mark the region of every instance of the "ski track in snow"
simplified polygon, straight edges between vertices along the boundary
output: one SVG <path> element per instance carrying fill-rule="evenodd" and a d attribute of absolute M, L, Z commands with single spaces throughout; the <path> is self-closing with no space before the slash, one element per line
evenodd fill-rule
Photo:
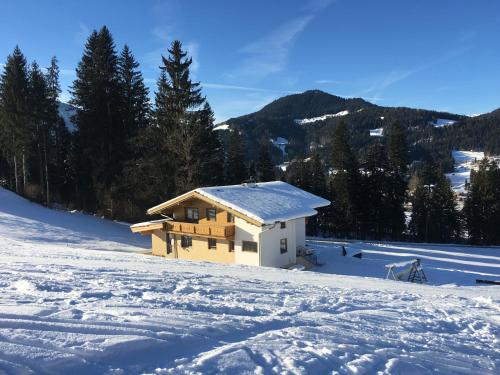
<path fill-rule="evenodd" d="M 442 373 L 447 374 L 496 374 L 500 365 L 499 330 L 500 320 L 500 293 L 496 287 L 456 287 L 417 285 L 371 278 L 242 266 L 227 266 L 201 262 L 171 261 L 138 253 L 147 245 L 142 238 L 123 231 L 127 227 L 84 215 L 51 211 L 25 201 L 0 188 L 0 373 L 15 374 L 96 374 L 261 373 L 317 374 L 321 373 L 362 374 Z M 487 253 L 483 261 L 497 261 Z"/>

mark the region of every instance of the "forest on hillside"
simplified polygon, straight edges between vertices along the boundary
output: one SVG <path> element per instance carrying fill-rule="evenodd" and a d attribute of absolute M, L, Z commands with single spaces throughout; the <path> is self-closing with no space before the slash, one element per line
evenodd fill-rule
<path fill-rule="evenodd" d="M 333 125 L 323 128 L 324 124 L 304 138 L 325 146 L 312 148 L 298 141 L 290 145 L 291 161 L 285 173 L 276 167 L 276 149 L 269 140 L 269 130 L 263 131 L 258 116 L 231 122 L 231 130 L 226 132 L 214 131 L 214 115 L 200 84 L 191 80 L 190 69 L 192 62 L 179 40 L 172 43 L 166 56 L 157 56 L 160 67 L 153 103 L 145 85 L 138 62 L 127 44 L 118 50 L 110 31 L 104 27 L 93 31 L 87 39 L 71 90 L 71 103 L 77 111 L 71 120 L 77 128 L 71 133 L 58 111 L 59 70 L 56 56 L 51 60 L 49 68 L 42 70 L 36 61 L 29 63 L 18 46 L 7 58 L 0 77 L 0 185 L 43 205 L 77 209 L 114 219 L 134 221 L 143 219 L 147 208 L 197 187 L 240 183 L 251 178 L 261 181 L 281 179 L 332 201 L 332 205 L 321 210 L 308 224 L 308 234 L 365 239 L 440 242 L 468 241 L 485 244 L 500 244 L 500 172 L 496 164 L 483 160 L 478 171 L 472 174 L 463 210 L 457 210 L 456 198 L 444 173 L 454 134 L 447 129 L 424 129 L 420 132 L 411 132 L 402 124 L 399 111 L 392 112 L 361 100 L 342 102 L 331 110 L 350 104 L 353 110 L 363 106 L 356 116 L 334 121 Z M 358 130 L 368 126 L 365 114 L 371 111 L 383 111 L 386 121 L 384 138 L 363 140 Z M 490 128 L 497 117 L 492 116 L 476 135 L 460 142 L 481 143 L 492 152 L 498 151 L 498 134 Z M 458 117 L 465 134 L 484 122 L 484 118 L 467 120 Z M 297 116 L 284 105 L 278 110 L 290 121 Z M 313 117 L 328 103 L 310 105 L 309 113 Z M 443 145 L 427 141 L 437 137 Z M 278 128 L 283 125 L 281 116 L 275 124 Z M 293 127 L 299 140 L 300 127 Z M 423 112 L 423 122 L 430 115 Z M 409 110 L 409 116 L 420 116 Z"/>

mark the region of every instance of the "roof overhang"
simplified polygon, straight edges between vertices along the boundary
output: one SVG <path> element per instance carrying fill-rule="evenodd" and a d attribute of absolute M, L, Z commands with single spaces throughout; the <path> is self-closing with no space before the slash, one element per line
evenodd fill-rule
<path fill-rule="evenodd" d="M 153 207 L 147 210 L 147 214 L 150 215 L 157 214 L 191 199 L 198 199 L 206 202 L 214 206 L 219 207 L 229 212 L 235 216 L 240 218 L 248 222 L 257 226 L 262 226 L 264 223 L 248 216 L 243 214 L 242 213 L 216 201 L 199 193 L 195 189 L 170 200 Z"/>

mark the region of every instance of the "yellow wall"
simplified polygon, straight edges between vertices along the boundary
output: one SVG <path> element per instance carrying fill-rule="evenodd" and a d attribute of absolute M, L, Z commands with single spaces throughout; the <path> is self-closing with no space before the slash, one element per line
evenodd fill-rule
<path fill-rule="evenodd" d="M 162 230 L 156 230 L 152 233 L 151 237 L 152 241 L 152 253 L 153 255 L 162 256 L 166 256 L 166 232 Z"/>
<path fill-rule="evenodd" d="M 175 243 L 178 259 L 194 260 L 216 262 L 221 263 L 232 264 L 235 262 L 234 251 L 229 253 L 229 241 L 217 239 L 217 249 L 208 249 L 208 239 L 200 237 L 192 237 L 192 247 L 188 248 L 181 248 L 181 235 L 175 234 Z"/>

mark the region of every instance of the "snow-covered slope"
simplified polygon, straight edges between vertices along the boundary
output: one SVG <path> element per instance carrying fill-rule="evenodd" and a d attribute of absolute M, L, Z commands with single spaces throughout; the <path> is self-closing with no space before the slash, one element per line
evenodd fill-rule
<path fill-rule="evenodd" d="M 438 119 L 433 122 L 431 122 L 431 126 L 432 125 L 435 127 L 440 127 L 453 125 L 457 122 L 456 120 L 444 119 Z"/>
<path fill-rule="evenodd" d="M 311 118 L 299 119 L 294 120 L 295 122 L 296 123 L 300 125 L 304 125 L 320 121 L 324 121 L 329 118 L 341 117 L 345 116 L 349 114 L 349 110 L 344 110 L 334 114 L 327 114 L 320 116 Z"/>
<path fill-rule="evenodd" d="M 453 190 L 458 193 L 465 193 L 465 187 L 466 183 L 470 181 L 470 174 L 471 170 L 478 168 L 479 163 L 484 157 L 484 152 L 466 151 L 461 151 L 457 150 L 452 152 L 452 156 L 454 160 L 454 172 L 446 174 L 447 177 L 450 181 Z"/>
<path fill-rule="evenodd" d="M 59 115 L 64 119 L 66 126 L 70 132 L 74 132 L 76 129 L 76 125 L 72 122 L 71 117 L 74 116 L 76 112 L 74 107 L 66 103 L 60 102 L 58 102 L 58 105 Z"/>
<path fill-rule="evenodd" d="M 221 124 L 213 128 L 213 131 L 226 130 L 230 130 L 230 128 L 228 124 L 222 123 L 224 124 Z"/>
<path fill-rule="evenodd" d="M 500 332 L 500 291 L 495 287 L 447 287 L 425 286 L 361 277 L 182 261 L 171 261 L 133 252 L 142 251 L 143 239 L 132 235 L 123 226 L 89 216 L 47 210 L 0 189 L 0 373 L 17 374 L 35 373 L 66 374 L 214 373 L 365 374 L 439 373 L 444 374 L 497 374 L 500 364 L 498 340 Z"/>
<path fill-rule="evenodd" d="M 369 132 L 370 136 L 375 137 L 382 137 L 383 135 L 383 128 L 378 128 L 374 129 L 370 129 Z"/>

